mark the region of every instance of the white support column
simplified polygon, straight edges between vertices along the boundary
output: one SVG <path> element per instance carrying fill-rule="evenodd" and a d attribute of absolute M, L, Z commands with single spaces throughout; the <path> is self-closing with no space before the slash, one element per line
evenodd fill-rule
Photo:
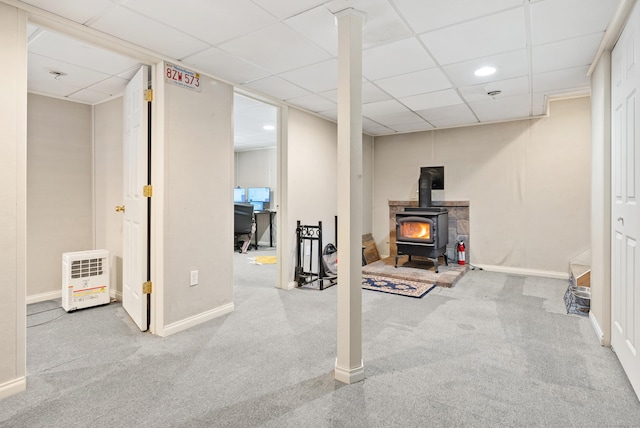
<path fill-rule="evenodd" d="M 362 76 L 362 31 L 365 15 L 353 9 L 346 9 L 336 14 L 338 25 L 338 147 L 337 155 L 338 168 L 338 254 L 339 266 L 337 290 L 337 354 L 335 368 L 335 379 L 346 384 L 354 383 L 364 379 L 364 367 L 362 357 L 362 276 L 361 256 L 362 233 L 361 229 L 362 217 Z"/>

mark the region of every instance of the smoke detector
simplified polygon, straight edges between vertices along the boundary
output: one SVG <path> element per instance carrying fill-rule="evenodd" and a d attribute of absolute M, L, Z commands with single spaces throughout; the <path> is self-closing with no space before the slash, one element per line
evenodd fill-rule
<path fill-rule="evenodd" d="M 66 76 L 67 74 L 63 72 L 54 70 L 51 70 L 50 72 L 49 70 L 49 74 L 53 75 L 55 80 L 60 80 L 60 78 Z"/>

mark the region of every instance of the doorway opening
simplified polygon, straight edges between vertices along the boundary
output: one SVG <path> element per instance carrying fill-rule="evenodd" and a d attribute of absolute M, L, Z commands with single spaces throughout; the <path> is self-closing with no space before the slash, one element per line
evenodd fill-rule
<path fill-rule="evenodd" d="M 269 275 L 273 274 L 273 283 L 276 282 L 277 261 L 276 250 L 278 245 L 277 238 L 278 213 L 280 192 L 278 180 L 278 142 L 280 133 L 279 116 L 279 107 L 235 91 L 234 96 L 234 218 L 234 285 L 243 280 L 249 280 L 254 274 L 257 278 L 261 276 L 260 271 L 269 271 Z M 268 267 L 262 265 L 276 265 Z M 269 284 L 268 280 L 263 284 Z"/>
<path fill-rule="evenodd" d="M 27 304 L 60 299 L 62 293 L 60 279 L 62 254 L 93 249 L 109 250 L 108 266 L 110 271 L 109 294 L 112 299 L 121 301 L 123 296 L 123 175 L 124 92 L 128 84 L 144 66 L 139 60 L 87 43 L 40 25 L 29 23 L 27 32 L 28 58 L 28 143 L 27 202 L 29 206 L 27 241 Z M 33 322 L 28 318 L 27 326 L 45 322 L 43 313 Z M 64 309 L 48 310 L 46 315 L 55 318 Z M 142 84 L 146 89 L 151 77 L 145 77 Z M 52 205 L 64 209 L 51 209 Z"/>

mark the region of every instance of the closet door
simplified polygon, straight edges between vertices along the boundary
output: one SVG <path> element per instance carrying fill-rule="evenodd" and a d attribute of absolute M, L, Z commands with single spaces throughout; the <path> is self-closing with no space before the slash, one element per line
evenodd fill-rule
<path fill-rule="evenodd" d="M 638 244 L 640 237 L 639 223 L 640 211 L 638 204 L 638 192 L 640 188 L 640 147 L 640 106 L 639 101 L 640 79 L 640 7 L 637 3 L 612 54 L 612 255 L 611 266 L 612 270 L 611 285 L 612 346 L 617 355 L 637 394 L 640 398 L 640 251 Z"/>

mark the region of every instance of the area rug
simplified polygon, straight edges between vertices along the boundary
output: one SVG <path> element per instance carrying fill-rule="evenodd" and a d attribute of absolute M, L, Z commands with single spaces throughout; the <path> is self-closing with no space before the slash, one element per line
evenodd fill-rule
<path fill-rule="evenodd" d="M 363 275 L 362 280 L 362 287 L 365 289 L 387 293 L 417 298 L 421 298 L 435 288 L 435 284 L 403 280 L 394 278 L 369 275 Z"/>

